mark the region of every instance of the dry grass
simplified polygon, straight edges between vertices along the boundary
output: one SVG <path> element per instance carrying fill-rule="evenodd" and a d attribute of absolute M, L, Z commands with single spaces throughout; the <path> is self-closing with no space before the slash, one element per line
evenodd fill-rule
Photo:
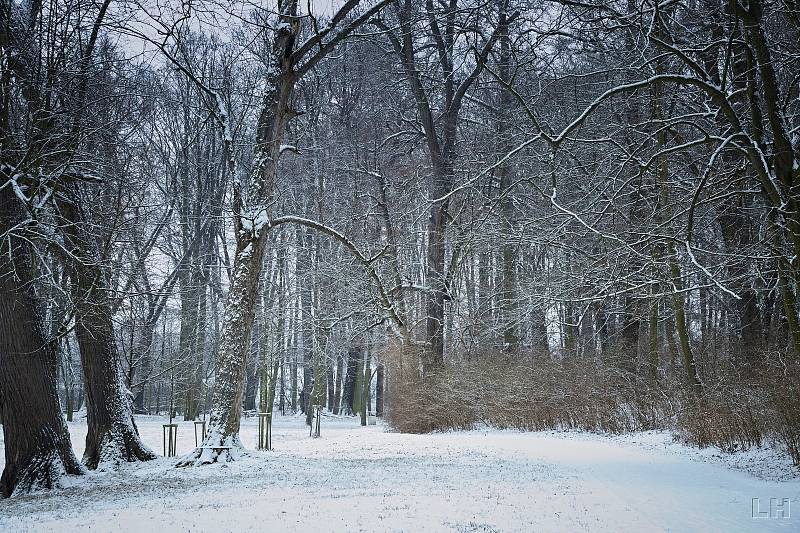
<path fill-rule="evenodd" d="M 615 361 L 584 359 L 557 361 L 543 357 L 510 357 L 503 355 L 490 355 L 449 365 L 439 373 L 421 379 L 411 358 L 407 354 L 404 366 L 389 364 L 386 417 L 390 425 L 401 432 L 422 433 L 435 431 L 472 429 L 480 424 L 524 430 L 579 429 L 598 432 L 619 433 L 652 429 L 670 429 L 683 441 L 702 447 L 713 445 L 730 452 L 759 446 L 767 440 L 782 443 L 796 464 L 800 464 L 800 374 L 796 365 L 790 369 L 780 358 L 767 362 L 759 372 L 737 373 L 733 366 L 720 366 L 712 377 L 706 378 L 704 394 L 699 398 L 689 393 L 676 381 L 662 377 L 657 385 L 636 374 L 623 371 Z"/>
<path fill-rule="evenodd" d="M 387 419 L 393 427 L 404 432 L 420 433 L 438 430 L 469 429 L 480 423 L 500 428 L 515 428 L 527 430 L 562 429 L 574 428 L 614 433 L 663 427 L 665 399 L 660 393 L 654 394 L 636 378 L 611 366 L 605 366 L 587 360 L 558 362 L 543 358 L 517 359 L 500 355 L 472 361 L 462 361 L 422 381 L 414 370 L 389 380 Z"/>

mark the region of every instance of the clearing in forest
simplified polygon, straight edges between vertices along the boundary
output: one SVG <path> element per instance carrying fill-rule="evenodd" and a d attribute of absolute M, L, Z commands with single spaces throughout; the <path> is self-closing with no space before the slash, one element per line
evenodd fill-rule
<path fill-rule="evenodd" d="M 97 472 L 71 481 L 72 487 L 0 501 L 0 531 L 226 531 L 662 531 L 701 532 L 798 531 L 800 527 L 800 480 L 787 478 L 790 462 L 766 449 L 731 456 L 676 445 L 666 433 L 654 432 L 615 437 L 572 432 L 525 433 L 487 429 L 466 432 L 419 435 L 392 433 L 381 425 L 361 427 L 355 418 L 324 418 L 321 439 L 311 439 L 302 417 L 276 417 L 273 452 L 251 452 L 243 461 L 200 468 L 174 469 L 175 460 L 162 458 L 117 472 Z M 161 417 L 136 417 L 144 441 L 154 449 L 161 450 Z M 177 446 L 178 455 L 193 449 L 192 423 L 180 423 Z M 257 419 L 243 419 L 242 441 L 249 447 L 255 447 Z M 73 443 L 81 448 L 85 435 L 85 420 L 69 424 Z"/>

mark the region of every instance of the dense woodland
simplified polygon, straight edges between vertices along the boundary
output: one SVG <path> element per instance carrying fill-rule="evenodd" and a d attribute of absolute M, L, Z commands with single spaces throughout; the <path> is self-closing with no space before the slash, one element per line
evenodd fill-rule
<path fill-rule="evenodd" d="M 800 463 L 800 187 L 800 5 L 794 0 L 347 0 L 332 3 L 112 0 L 1 0 L 0 26 L 0 409 L 7 454 L 0 489 L 3 496 L 56 485 L 62 475 L 155 457 L 139 438 L 133 414 L 161 414 L 210 421 L 204 445 L 177 461 L 180 467 L 236 460 L 244 445 L 237 436 L 242 415 L 311 413 L 318 404 L 334 415 L 385 416 L 391 428 L 409 432 L 470 428 L 480 423 L 524 429 L 572 428 L 616 432 L 666 427 L 688 442 L 733 450 L 774 442 Z M 89 430 L 82 462 L 74 455 L 64 421 L 86 415 Z"/>

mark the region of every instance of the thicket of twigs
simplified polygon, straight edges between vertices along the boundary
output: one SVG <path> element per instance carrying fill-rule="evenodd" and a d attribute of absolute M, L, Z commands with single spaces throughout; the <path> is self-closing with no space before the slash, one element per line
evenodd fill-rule
<path fill-rule="evenodd" d="M 800 369 L 792 366 L 776 354 L 766 354 L 745 373 L 736 365 L 720 365 L 704 379 L 704 388 L 701 396 L 688 390 L 675 379 L 669 379 L 662 372 L 657 383 L 638 374 L 622 370 L 615 361 L 580 358 L 518 357 L 494 354 L 448 366 L 440 372 L 422 379 L 412 364 L 392 365 L 388 382 L 386 418 L 390 426 L 399 431 L 414 433 L 471 429 L 481 424 L 493 427 L 526 430 L 578 429 L 596 432 L 619 433 L 655 429 L 669 429 L 679 440 L 702 447 L 713 445 L 727 452 L 748 449 L 769 441 L 781 444 L 796 464 L 800 465 Z"/>

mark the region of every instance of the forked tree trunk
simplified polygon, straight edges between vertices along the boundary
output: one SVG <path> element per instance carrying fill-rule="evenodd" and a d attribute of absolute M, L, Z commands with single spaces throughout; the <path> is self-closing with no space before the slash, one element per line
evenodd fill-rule
<path fill-rule="evenodd" d="M 469 74 L 457 83 L 453 57 L 457 8 L 454 2 L 444 13 L 444 29 L 435 22 L 426 28 L 435 42 L 441 70 L 433 74 L 441 76 L 433 91 L 426 88 L 421 73 L 425 69 L 418 68 L 416 54 L 420 50 L 416 48 L 417 7 L 413 0 L 404 0 L 396 11 L 399 24 L 399 34 L 379 20 L 371 21 L 386 35 L 399 58 L 414 98 L 425 139 L 432 168 L 431 202 L 427 230 L 427 244 L 425 268 L 425 279 L 428 289 L 425 294 L 426 349 L 421 354 L 421 369 L 423 377 L 437 374 L 444 364 L 445 302 L 450 299 L 447 275 L 445 270 L 446 235 L 451 215 L 449 211 L 449 196 L 453 191 L 457 153 L 457 123 L 464 96 L 467 91 L 478 78 L 500 34 L 497 30 L 491 32 L 475 55 L 477 62 Z M 439 117 L 434 113 L 431 103 L 434 99 L 441 102 L 443 113 Z M 428 16 L 435 21 L 441 14 L 435 12 L 433 2 L 427 4 Z M 508 18 L 501 12 L 500 26 L 513 21 L 517 15 Z"/>
<path fill-rule="evenodd" d="M 4 235 L 3 244 L 4 251 L 0 256 L 0 418 L 3 424 L 5 451 L 5 467 L 0 478 L 0 496 L 4 497 L 57 486 L 64 474 L 82 474 L 84 470 L 74 454 L 57 393 L 57 371 L 58 359 L 55 344 L 46 338 L 42 311 L 37 301 L 32 283 L 35 278 L 31 246 L 26 240 L 16 238 L 8 232 L 27 217 L 10 187 L 5 187 L 0 190 L 0 235 Z M 5 183 L 8 177 L 0 174 L 0 179 Z"/>
<path fill-rule="evenodd" d="M 73 200 L 58 202 L 66 223 L 62 230 L 74 255 L 72 267 L 72 284 L 75 309 L 75 328 L 86 386 L 88 431 L 83 461 L 89 468 L 114 467 L 124 462 L 147 461 L 155 458 L 155 454 L 142 443 L 135 424 L 131 399 L 124 385 L 112 318 L 112 307 L 109 299 L 107 277 L 102 269 L 97 244 L 97 236 L 90 233 L 93 223 L 88 212 L 89 205 L 79 185 L 74 188 Z"/>
<path fill-rule="evenodd" d="M 382 0 L 330 36 L 331 30 L 359 4 L 358 0 L 349 0 L 334 14 L 332 26 L 326 31 L 317 33 L 295 50 L 296 37 L 300 29 L 297 0 L 278 0 L 279 16 L 267 71 L 266 88 L 261 113 L 257 121 L 254 166 L 246 191 L 240 189 L 237 180 L 234 190 L 235 233 L 237 242 L 233 273 L 227 297 L 217 356 L 216 378 L 208 433 L 201 446 L 183 458 L 177 466 L 199 465 L 234 460 L 242 449 L 239 433 L 245 370 L 261 270 L 266 247 L 270 213 L 281 146 L 288 122 L 297 113 L 291 109 L 291 99 L 297 79 L 332 50 L 336 43 L 372 17 L 389 0 Z M 235 181 L 236 176 L 230 125 L 222 118 L 229 175 Z M 229 116 L 225 110 L 218 109 L 218 118 Z M 330 35 L 326 43 L 321 40 Z"/>

